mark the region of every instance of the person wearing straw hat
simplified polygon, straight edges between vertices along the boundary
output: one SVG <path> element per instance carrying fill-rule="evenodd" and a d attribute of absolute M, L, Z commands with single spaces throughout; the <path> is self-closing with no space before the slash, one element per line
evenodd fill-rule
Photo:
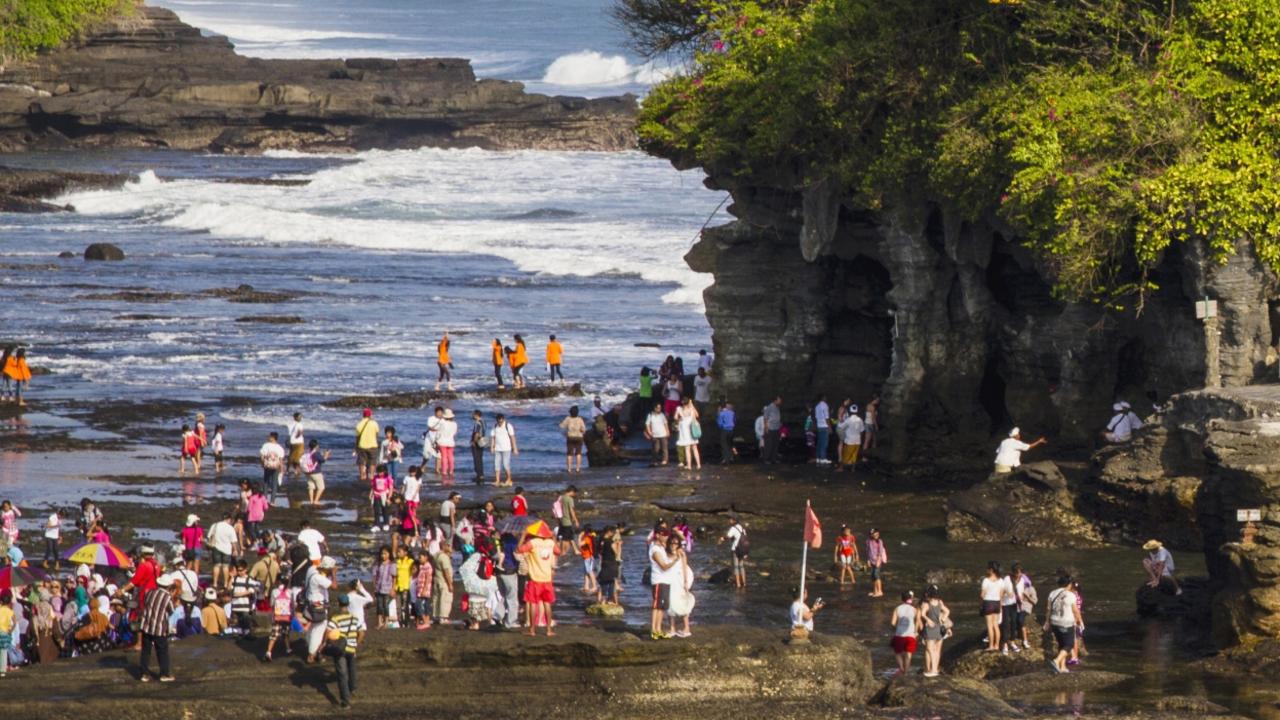
<path fill-rule="evenodd" d="M 1171 554 L 1158 539 L 1150 539 L 1141 547 L 1149 554 L 1143 561 L 1143 565 L 1148 577 L 1147 586 L 1154 588 L 1158 587 L 1165 579 L 1173 585 L 1176 595 L 1181 595 L 1182 591 L 1174 575 L 1175 565 Z"/>
<path fill-rule="evenodd" d="M 1015 427 L 1010 430 L 1007 438 L 1002 441 L 998 448 L 995 460 L 995 474 L 1007 474 L 1012 472 L 1020 466 L 1022 453 L 1047 443 L 1046 438 L 1042 437 L 1029 444 L 1022 440 L 1020 428 Z"/>
<path fill-rule="evenodd" d="M 169 618 L 174 610 L 174 599 L 178 591 L 174 578 L 169 575 L 161 575 L 156 581 L 155 590 L 148 594 L 140 615 L 141 643 L 140 670 L 139 679 L 143 682 L 149 682 L 152 678 L 149 669 L 151 653 L 154 648 L 157 656 L 160 682 L 170 682 L 175 679 L 172 673 L 169 650 Z"/>

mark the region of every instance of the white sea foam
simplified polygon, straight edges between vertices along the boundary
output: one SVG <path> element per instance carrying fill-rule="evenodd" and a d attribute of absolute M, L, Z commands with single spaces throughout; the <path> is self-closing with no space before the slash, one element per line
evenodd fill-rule
<path fill-rule="evenodd" d="M 635 83 L 645 85 L 651 85 L 666 79 L 672 75 L 672 68 L 651 62 L 635 67 L 623 55 L 605 55 L 592 49 L 557 57 L 548 67 L 542 79 L 544 84 L 571 87 L 615 86 Z"/>
<path fill-rule="evenodd" d="M 688 270 L 681 258 L 719 198 L 702 187 L 699 172 L 677 172 L 665 163 L 637 153 L 496 152 L 423 149 L 415 151 L 372 151 L 354 156 L 358 161 L 314 173 L 308 185 L 299 187 L 254 186 L 189 180 L 161 182 L 149 171 L 121 189 L 75 193 L 59 199 L 90 215 L 130 214 L 177 229 L 202 232 L 244 243 L 329 243 L 375 250 L 492 255 L 508 260 L 524 272 L 577 276 L 634 275 L 651 282 L 675 284 L 661 299 L 668 303 L 699 305 L 709 277 Z M 519 216 L 549 206 L 570 211 L 565 217 Z"/>
<path fill-rule="evenodd" d="M 222 418 L 250 424 L 286 427 L 292 418 L 292 410 L 268 411 L 260 411 L 251 409 L 233 408 L 220 413 Z M 346 432 L 347 428 L 332 422 L 315 419 L 304 412 L 303 426 L 306 431 L 328 433 Z"/>

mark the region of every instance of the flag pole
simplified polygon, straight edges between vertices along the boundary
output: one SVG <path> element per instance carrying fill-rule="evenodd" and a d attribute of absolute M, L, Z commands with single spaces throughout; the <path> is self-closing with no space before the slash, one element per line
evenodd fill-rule
<path fill-rule="evenodd" d="M 802 539 L 802 562 L 801 575 L 799 585 L 799 600 L 803 603 L 805 596 L 805 585 L 807 573 L 807 557 L 809 546 L 808 538 Z M 810 501 L 806 499 L 806 522 L 808 515 L 808 510 L 810 506 Z"/>

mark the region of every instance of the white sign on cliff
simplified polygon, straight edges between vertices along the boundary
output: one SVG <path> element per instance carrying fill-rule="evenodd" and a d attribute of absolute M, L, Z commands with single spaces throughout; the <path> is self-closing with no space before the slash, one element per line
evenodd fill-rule
<path fill-rule="evenodd" d="M 1260 509 L 1238 509 L 1236 513 L 1237 521 L 1240 522 L 1260 522 L 1262 518 Z"/>

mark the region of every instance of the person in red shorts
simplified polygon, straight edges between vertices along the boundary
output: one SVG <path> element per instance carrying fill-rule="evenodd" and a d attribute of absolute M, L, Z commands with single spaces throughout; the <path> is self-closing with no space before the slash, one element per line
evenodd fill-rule
<path fill-rule="evenodd" d="M 892 644 L 898 666 L 897 675 L 907 675 L 912 657 L 917 647 L 917 638 L 920 622 L 919 615 L 914 604 L 914 593 L 909 590 L 901 594 L 902 603 L 894 611 L 891 622 L 894 632 Z"/>
<path fill-rule="evenodd" d="M 554 578 L 556 558 L 562 552 L 550 528 L 544 522 L 538 522 L 528 528 L 525 540 L 517 550 L 525 556 L 528 572 L 528 581 L 525 588 L 524 599 L 526 603 L 528 634 L 535 636 L 537 625 L 545 625 L 547 637 L 555 636 L 552 609 L 555 601 Z"/>

